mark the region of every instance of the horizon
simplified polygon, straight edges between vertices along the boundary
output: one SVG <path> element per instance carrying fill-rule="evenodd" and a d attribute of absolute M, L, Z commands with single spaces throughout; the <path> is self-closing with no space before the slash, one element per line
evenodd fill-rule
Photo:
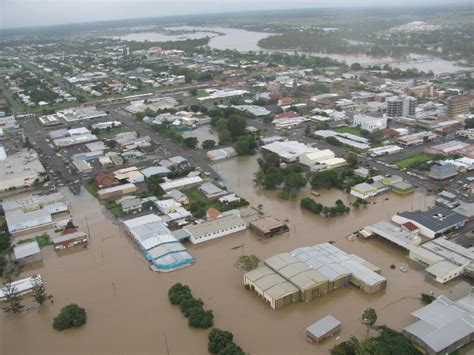
<path fill-rule="evenodd" d="M 84 24 L 157 19 L 165 19 L 170 18 L 224 15 L 255 14 L 264 11 L 294 11 L 324 9 L 328 10 L 333 9 L 383 9 L 408 7 L 413 8 L 429 8 L 463 6 L 471 4 L 469 0 L 458 0 L 453 3 L 446 0 L 418 0 L 412 1 L 406 0 L 392 1 L 381 4 L 373 0 L 365 0 L 354 3 L 348 0 L 330 1 L 321 0 L 316 3 L 312 1 L 302 0 L 298 1 L 290 7 L 286 6 L 286 2 L 277 0 L 269 3 L 265 0 L 261 1 L 262 6 L 251 9 L 241 9 L 246 4 L 250 5 L 250 0 L 243 0 L 238 3 L 232 2 L 224 7 L 211 0 L 205 0 L 204 3 L 211 3 L 215 6 L 206 6 L 183 12 L 164 10 L 160 14 L 154 13 L 158 7 L 171 2 L 167 0 L 155 2 L 147 0 L 140 0 L 133 2 L 126 0 L 120 2 L 118 7 L 110 0 L 93 1 L 89 0 L 74 0 L 63 2 L 56 0 L 41 0 L 46 6 L 40 7 L 35 13 L 34 17 L 36 21 L 27 20 L 31 12 L 27 11 L 20 11 L 22 6 L 26 6 L 34 0 L 5 0 L 2 6 L 3 10 L 0 19 L 0 31 L 5 31 L 62 26 L 74 26 Z M 101 14 L 87 17 L 86 12 L 91 11 L 88 7 L 85 13 L 81 5 L 87 5 L 93 3 L 98 7 L 105 6 L 104 11 L 109 9 L 113 4 L 115 12 L 103 16 L 101 11 L 94 11 Z M 51 13 L 51 7 L 45 3 L 53 3 L 58 6 L 57 12 L 62 16 L 60 20 L 54 19 L 57 14 L 46 18 L 41 15 L 41 11 Z M 59 9 L 69 2 L 68 6 L 73 5 L 66 13 L 66 18 L 64 19 L 64 11 Z M 174 2 L 167 7 L 183 7 Z M 80 6 L 82 11 L 74 11 L 74 6 Z M 196 3 L 188 0 L 178 0 L 184 4 L 188 2 Z M 153 7 L 147 11 L 144 7 Z M 39 1 L 34 1 L 37 7 Z M 126 9 L 132 5 L 132 9 Z"/>

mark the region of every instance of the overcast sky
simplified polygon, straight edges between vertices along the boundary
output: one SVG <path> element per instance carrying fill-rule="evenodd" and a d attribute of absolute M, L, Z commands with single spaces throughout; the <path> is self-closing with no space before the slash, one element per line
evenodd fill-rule
<path fill-rule="evenodd" d="M 309 8 L 323 6 L 359 6 L 378 5 L 391 6 L 395 5 L 448 4 L 456 2 L 472 3 L 472 0 L 342 0 L 217 0 L 107 0 L 0 0 L 0 28 L 25 27 L 43 25 L 61 24 L 120 19 L 161 16 L 240 11 L 246 11 L 267 9 Z"/>

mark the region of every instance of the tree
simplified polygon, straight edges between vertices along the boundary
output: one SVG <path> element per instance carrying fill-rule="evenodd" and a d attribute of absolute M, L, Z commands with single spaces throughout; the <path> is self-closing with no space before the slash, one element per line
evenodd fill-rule
<path fill-rule="evenodd" d="M 191 310 L 190 315 L 188 321 L 189 326 L 196 328 L 201 328 L 206 329 L 213 326 L 214 322 L 214 318 L 212 310 L 204 311 L 202 307 L 196 307 Z"/>
<path fill-rule="evenodd" d="M 356 62 L 352 64 L 351 67 L 352 70 L 362 70 L 362 68 L 361 64 L 360 64 Z"/>
<path fill-rule="evenodd" d="M 347 158 L 347 162 L 350 167 L 353 168 L 357 166 L 358 162 L 357 155 L 353 153 L 350 153 Z"/>
<path fill-rule="evenodd" d="M 246 122 L 245 118 L 239 115 L 233 114 L 228 117 L 228 125 L 227 127 L 230 133 L 233 140 L 235 140 L 239 137 L 243 135 L 245 135 Z"/>
<path fill-rule="evenodd" d="M 6 306 L 2 308 L 5 313 L 9 313 L 14 314 L 21 312 L 24 306 L 21 302 L 22 298 L 18 294 L 15 286 L 12 285 L 12 280 L 8 277 L 4 289 L 3 287 L 3 292 L 5 295 L 5 300 Z"/>
<path fill-rule="evenodd" d="M 422 302 L 426 304 L 429 304 L 436 300 L 436 297 L 434 295 L 430 294 L 422 293 L 421 296 Z"/>
<path fill-rule="evenodd" d="M 164 192 L 160 185 L 160 184 L 164 182 L 163 178 L 157 175 L 151 175 L 147 180 L 147 186 L 149 191 L 155 195 L 156 195 L 160 196 L 164 194 Z"/>
<path fill-rule="evenodd" d="M 188 286 L 187 285 L 183 285 L 180 283 L 176 283 L 169 289 L 168 294 L 169 299 L 171 303 L 176 305 L 180 304 L 182 300 L 191 296 L 191 292 Z"/>
<path fill-rule="evenodd" d="M 191 149 L 195 149 L 198 143 L 198 139 L 195 137 L 188 137 L 183 140 L 183 144 L 187 147 Z"/>
<path fill-rule="evenodd" d="M 244 351 L 238 346 L 233 342 L 229 342 L 225 348 L 218 352 L 218 355 L 245 355 Z"/>
<path fill-rule="evenodd" d="M 76 304 L 69 304 L 62 308 L 58 316 L 54 318 L 53 325 L 54 329 L 61 331 L 75 327 L 79 327 L 85 324 L 87 319 L 85 310 Z"/>
<path fill-rule="evenodd" d="M 141 121 L 146 116 L 145 113 L 146 112 L 141 111 L 139 113 L 138 111 L 135 115 L 136 118 Z"/>
<path fill-rule="evenodd" d="M 193 88 L 189 90 L 189 94 L 192 96 L 197 96 L 197 89 L 195 88 Z"/>
<path fill-rule="evenodd" d="M 253 155 L 255 152 L 256 146 L 257 148 L 256 142 L 254 137 L 250 135 L 245 135 L 247 136 L 240 136 L 237 140 L 235 147 L 238 155 Z"/>
<path fill-rule="evenodd" d="M 362 316 L 362 321 L 367 327 L 367 335 L 369 332 L 370 328 L 372 328 L 376 322 L 377 320 L 377 316 L 376 312 L 373 308 L 369 308 L 365 310 Z"/>
<path fill-rule="evenodd" d="M 116 147 L 117 146 L 117 142 L 114 140 L 106 140 L 104 144 L 108 147 L 112 149 Z"/>
<path fill-rule="evenodd" d="M 358 350 L 360 345 L 359 341 L 356 337 L 352 336 L 350 339 L 337 345 L 333 348 L 330 350 L 330 354 L 333 355 L 356 355 L 356 351 Z"/>
<path fill-rule="evenodd" d="M 254 255 L 242 255 L 241 257 L 240 255 L 234 265 L 239 270 L 247 272 L 255 269 L 259 266 L 260 259 Z"/>
<path fill-rule="evenodd" d="M 213 328 L 210 332 L 208 336 L 208 351 L 213 354 L 217 354 L 226 347 L 229 343 L 233 342 L 233 334 L 230 332 L 216 328 Z"/>
<path fill-rule="evenodd" d="M 202 148 L 205 149 L 211 149 L 215 147 L 216 143 L 214 140 L 205 140 L 202 144 Z"/>
<path fill-rule="evenodd" d="M 47 301 L 53 299 L 52 295 L 48 295 L 45 288 L 44 284 L 39 275 L 34 275 L 32 276 L 33 280 L 32 281 L 33 284 L 32 291 L 33 300 L 41 306 Z"/>

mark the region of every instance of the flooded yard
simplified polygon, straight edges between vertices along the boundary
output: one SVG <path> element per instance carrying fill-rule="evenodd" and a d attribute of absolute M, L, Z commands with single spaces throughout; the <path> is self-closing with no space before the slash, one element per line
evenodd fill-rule
<path fill-rule="evenodd" d="M 240 194 L 255 206 L 261 204 L 265 213 L 289 222 L 290 232 L 265 241 L 249 230 L 195 246 L 188 244 L 189 251 L 197 260 L 193 266 L 170 273 L 153 273 L 136 247 L 114 221 L 105 218 L 101 207 L 95 199 L 84 191 L 77 198 L 64 191 L 71 204 L 71 212 L 76 223 L 84 231 L 90 230 L 90 247 L 59 256 L 49 247 L 43 249 L 43 268 L 36 270 L 44 279 L 48 292 L 54 295 L 54 303 L 39 311 L 32 309 L 19 315 L 0 315 L 0 354 L 207 354 L 207 331 L 191 329 L 177 307 L 170 304 L 167 295 L 168 288 L 177 281 L 188 284 L 196 297 L 202 298 L 206 308 L 214 310 L 215 326 L 232 331 L 237 344 L 250 354 L 323 354 L 337 343 L 353 335 L 364 337 L 366 330 L 360 319 L 362 312 L 369 307 L 375 308 L 379 316 L 378 324 L 385 324 L 399 330 L 413 321 L 410 312 L 420 307 L 420 293 L 433 291 L 454 298 L 465 295 L 469 287 L 468 281 L 456 280 L 444 286 L 426 280 L 421 268 L 407 259 L 404 252 L 379 240 L 349 241 L 345 237 L 357 229 L 381 219 L 386 219 L 398 211 L 428 208 L 434 201 L 421 194 L 399 197 L 390 193 L 376 199 L 377 203 L 337 218 L 318 217 L 300 209 L 299 200 L 308 190 L 295 200 L 286 201 L 278 199 L 274 192 L 257 190 L 253 186 L 253 173 L 257 170 L 256 157 L 240 157 L 214 166 L 228 188 Z M 232 266 L 240 254 L 255 254 L 262 260 L 274 254 L 326 241 L 335 241 L 338 248 L 359 255 L 382 269 L 382 275 L 388 279 L 387 289 L 371 296 L 351 286 L 337 290 L 309 303 L 296 303 L 275 311 L 243 286 L 242 273 Z M 52 320 L 62 306 L 75 302 L 86 309 L 88 320 L 85 326 L 77 330 L 58 332 L 52 328 Z M 318 345 L 308 343 L 305 338 L 305 328 L 329 313 L 342 321 L 341 333 Z M 332 189 L 314 198 L 323 203 L 332 205 L 338 197 L 346 201 L 348 194 Z M 31 307 L 31 299 L 27 296 L 25 303 Z M 408 272 L 399 271 L 402 265 L 408 268 Z M 31 270 L 22 275 L 32 275 Z"/>

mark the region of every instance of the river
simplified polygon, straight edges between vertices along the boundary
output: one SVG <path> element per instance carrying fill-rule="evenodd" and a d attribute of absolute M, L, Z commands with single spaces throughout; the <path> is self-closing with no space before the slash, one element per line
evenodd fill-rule
<path fill-rule="evenodd" d="M 227 27 L 180 26 L 175 26 L 171 27 L 166 27 L 165 30 L 182 31 L 186 31 L 182 34 L 176 35 L 169 35 L 157 32 L 140 32 L 114 37 L 125 40 L 142 41 L 166 41 L 190 39 L 203 38 L 207 36 L 211 37 L 209 44 L 210 47 L 222 50 L 227 49 L 233 49 L 244 52 L 253 51 L 260 51 L 271 52 L 273 51 L 263 49 L 258 46 L 258 41 L 271 35 L 270 33 L 259 32 Z M 469 67 L 459 66 L 454 62 L 438 58 L 424 61 L 414 62 L 410 61 L 410 59 L 422 58 L 422 56 L 415 54 L 410 54 L 409 59 L 404 61 L 395 58 L 387 57 L 373 57 L 362 54 L 354 54 L 316 53 L 306 53 L 304 54 L 319 56 L 326 56 L 339 61 L 344 61 L 349 65 L 356 62 L 364 65 L 391 62 L 397 62 L 390 65 L 404 70 L 410 68 L 415 68 L 421 71 L 427 72 L 431 70 L 435 74 L 453 72 L 464 69 L 469 69 Z M 280 51 L 292 54 L 295 51 L 285 51 Z"/>
<path fill-rule="evenodd" d="M 215 326 L 234 332 L 235 342 L 252 355 L 325 354 L 329 348 L 353 335 L 365 337 L 365 326 L 361 324 L 360 316 L 367 307 L 374 307 L 378 314 L 378 324 L 386 324 L 399 330 L 415 320 L 409 313 L 421 306 L 420 293 L 430 291 L 456 298 L 466 295 L 470 284 L 462 279 L 452 281 L 447 285 L 438 285 L 426 279 L 421 268 L 407 259 L 402 251 L 379 240 L 361 241 L 349 241 L 344 237 L 361 227 L 385 218 L 398 211 L 425 208 L 433 204 L 433 198 L 418 193 L 403 197 L 390 194 L 375 199 L 377 203 L 337 218 L 320 218 L 300 209 L 299 198 L 310 193 L 304 190 L 296 200 L 284 201 L 277 198 L 275 193 L 254 188 L 252 180 L 257 167 L 257 156 L 236 158 L 215 165 L 225 184 L 255 205 L 262 204 L 264 212 L 278 218 L 289 220 L 290 232 L 265 241 L 249 230 L 196 246 L 188 245 L 190 253 L 198 259 L 193 266 L 170 273 L 155 273 L 149 270 L 145 260 L 134 244 L 113 221 L 105 217 L 102 208 L 93 197 L 83 190 L 80 196 L 72 196 L 67 190 L 63 191 L 70 202 L 74 220 L 83 231 L 89 228 L 91 235 L 90 247 L 59 257 L 49 246 L 43 249 L 43 265 L 40 269 L 23 272 L 22 277 L 37 272 L 41 274 L 49 293 L 54 294 L 54 304 L 45 306 L 39 311 L 33 309 L 14 316 L 0 314 L 0 353 L 5 355 L 120 354 L 207 354 L 207 331 L 188 328 L 186 320 L 177 307 L 170 304 L 167 297 L 167 289 L 176 282 L 188 284 L 197 298 L 202 298 L 206 308 L 214 310 Z M 355 253 L 381 268 L 389 283 L 385 291 L 369 295 L 351 286 L 337 290 L 309 303 L 296 303 L 279 310 L 273 310 L 254 294 L 243 287 L 242 274 L 232 266 L 241 253 L 257 255 L 261 259 L 302 246 L 333 240 L 341 250 Z M 87 310 L 88 323 L 80 329 L 58 332 L 52 328 L 52 320 L 62 306 L 69 303 L 77 303 Z M 308 343 L 305 338 L 305 328 L 328 313 L 343 321 L 339 337 L 333 337 L 318 345 Z M 318 200 L 326 204 L 333 204 L 339 197 L 347 202 L 348 195 L 338 190 L 332 190 L 322 193 Z M 31 298 L 26 296 L 25 301 L 28 307 L 32 306 Z M 401 265 L 408 267 L 407 274 L 400 271 Z M 243 244 L 241 250 L 232 248 Z M 397 265 L 396 269 L 390 269 L 391 264 Z"/>

